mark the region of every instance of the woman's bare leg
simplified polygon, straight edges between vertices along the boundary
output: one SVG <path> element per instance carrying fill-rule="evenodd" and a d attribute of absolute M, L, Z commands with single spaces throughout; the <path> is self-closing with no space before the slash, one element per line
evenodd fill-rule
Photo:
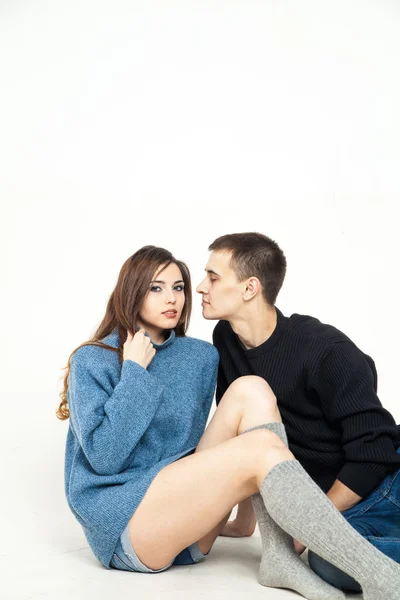
<path fill-rule="evenodd" d="M 274 393 L 268 383 L 256 376 L 244 376 L 233 382 L 224 395 L 217 408 L 195 451 L 198 452 L 210 448 L 239 434 L 235 429 L 235 422 L 231 418 L 229 413 L 232 409 L 232 404 L 235 400 L 240 403 L 246 402 L 246 398 L 251 397 L 252 399 L 245 414 L 242 418 L 241 431 L 263 422 L 282 422 Z M 224 517 L 218 525 L 197 542 L 202 553 L 208 553 L 227 522 L 231 514 L 232 509 Z M 247 499 L 251 504 L 251 497 Z M 267 420 L 260 421 L 261 417 Z"/>
<path fill-rule="evenodd" d="M 159 569 L 169 564 L 182 549 L 206 537 L 225 520 L 234 506 L 258 491 L 267 473 L 280 461 L 295 458 L 275 434 L 265 428 L 238 435 L 253 426 L 273 421 L 281 421 L 276 406 L 276 400 L 268 384 L 259 377 L 245 377 L 235 381 L 223 397 L 194 454 L 176 461 L 160 471 L 151 484 L 129 524 L 131 542 L 140 560 L 151 569 Z"/>

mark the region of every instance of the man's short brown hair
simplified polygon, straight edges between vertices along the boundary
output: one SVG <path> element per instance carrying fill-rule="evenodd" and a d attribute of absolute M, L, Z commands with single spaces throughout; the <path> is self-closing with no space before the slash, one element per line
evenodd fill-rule
<path fill-rule="evenodd" d="M 281 288 L 285 277 L 287 264 L 285 255 L 276 242 L 263 234 L 254 232 L 228 234 L 217 238 L 208 248 L 209 251 L 232 251 L 230 266 L 234 271 L 239 281 L 246 279 L 253 276 L 259 278 L 262 288 L 262 293 L 267 303 L 272 306 L 275 304 L 277 296 Z"/>

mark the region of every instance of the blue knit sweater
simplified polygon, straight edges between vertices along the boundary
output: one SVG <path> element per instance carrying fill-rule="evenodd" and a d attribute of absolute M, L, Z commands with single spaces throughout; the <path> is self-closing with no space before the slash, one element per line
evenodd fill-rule
<path fill-rule="evenodd" d="M 68 399 L 70 420 L 66 443 L 65 468 L 65 492 L 70 509 L 83 528 L 86 538 L 96 557 L 108 568 L 119 537 L 137 508 L 153 479 L 162 468 L 184 456 L 195 449 L 205 429 L 215 389 L 218 363 L 218 352 L 210 343 L 190 337 L 177 337 L 172 329 L 168 338 L 163 344 L 154 344 L 156 354 L 146 370 L 131 359 L 119 363 L 118 354 L 107 349 L 91 345 L 81 347 L 72 355 L 69 379 Z M 117 329 L 101 340 L 115 348 L 119 346 Z"/>

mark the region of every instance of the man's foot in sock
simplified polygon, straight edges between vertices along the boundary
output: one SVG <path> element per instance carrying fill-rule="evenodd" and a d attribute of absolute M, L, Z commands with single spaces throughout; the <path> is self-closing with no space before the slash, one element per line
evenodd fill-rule
<path fill-rule="evenodd" d="M 400 565 L 385 555 L 359 534 L 346 520 L 296 460 L 287 460 L 276 465 L 267 475 L 261 485 L 260 491 L 266 510 L 273 520 L 292 536 L 301 541 L 314 552 L 356 580 L 361 586 L 364 600 L 399 600 L 400 580 Z"/>

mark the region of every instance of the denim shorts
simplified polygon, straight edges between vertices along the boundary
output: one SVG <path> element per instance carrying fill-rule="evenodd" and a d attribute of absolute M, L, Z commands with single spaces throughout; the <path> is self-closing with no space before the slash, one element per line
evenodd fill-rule
<path fill-rule="evenodd" d="M 153 570 L 144 565 L 137 556 L 131 544 L 129 532 L 127 524 L 118 541 L 110 563 L 111 568 L 128 571 L 147 573 L 156 573 L 164 571 L 174 565 L 184 565 L 193 564 L 198 562 L 205 558 L 209 553 L 203 554 L 200 550 L 196 542 L 183 550 L 166 566 L 157 570 Z"/>

